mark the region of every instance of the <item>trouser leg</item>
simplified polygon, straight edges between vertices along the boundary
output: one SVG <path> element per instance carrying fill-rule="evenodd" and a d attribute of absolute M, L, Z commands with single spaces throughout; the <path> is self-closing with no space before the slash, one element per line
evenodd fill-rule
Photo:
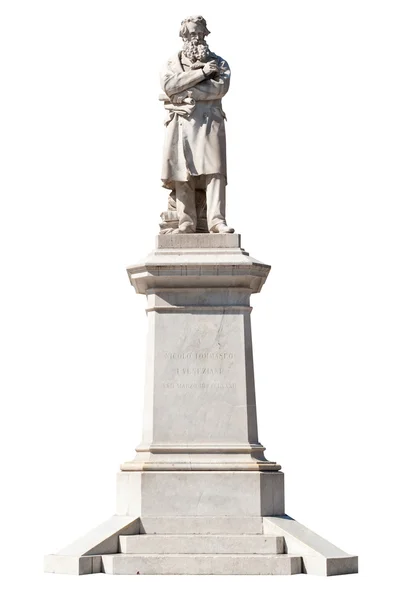
<path fill-rule="evenodd" d="M 196 231 L 197 219 L 195 196 L 195 185 L 194 181 L 191 177 L 187 182 L 175 182 L 176 196 L 176 208 L 179 220 L 179 231 L 184 232 L 191 233 Z"/>
<path fill-rule="evenodd" d="M 225 223 L 226 189 L 226 180 L 224 175 L 215 174 L 213 175 L 206 175 L 206 188 L 207 210 L 207 214 L 208 230 L 210 231 L 218 224 Z"/>

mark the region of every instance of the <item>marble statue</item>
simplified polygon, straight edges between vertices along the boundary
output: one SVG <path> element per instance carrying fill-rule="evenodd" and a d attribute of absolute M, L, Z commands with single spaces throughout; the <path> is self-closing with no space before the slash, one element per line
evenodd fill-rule
<path fill-rule="evenodd" d="M 180 30 L 180 36 L 183 40 L 183 49 L 168 60 L 161 73 L 161 85 L 165 94 L 160 96 L 168 113 L 166 120 L 166 132 L 161 179 L 164 187 L 172 190 L 169 200 L 168 212 L 162 213 L 161 233 L 233 233 L 234 229 L 227 226 L 225 214 L 227 174 L 226 155 L 225 114 L 222 107 L 222 97 L 228 92 L 230 80 L 230 68 L 226 61 L 211 51 L 205 39 L 209 32 L 205 19 L 201 16 L 192 16 L 183 20 Z"/>
<path fill-rule="evenodd" d="M 285 514 L 284 474 L 279 463 L 268 459 L 259 440 L 251 323 L 251 295 L 261 293 L 271 267 L 253 257 L 242 247 L 240 235 L 227 226 L 225 218 L 226 158 L 224 115 L 220 99 L 229 91 L 230 68 L 222 58 L 210 52 L 204 38 L 209 34 L 204 18 L 197 16 L 183 20 L 180 34 L 184 42 L 182 51 L 171 58 L 161 73 L 165 107 L 168 112 L 162 181 L 171 194 L 160 232 L 172 235 L 156 235 L 154 251 L 127 269 L 130 283 L 137 293 L 147 298 L 146 318 L 148 328 L 141 442 L 120 466 L 116 486 L 116 513 L 103 523 L 57 553 L 45 556 L 46 573 L 145 575 L 291 575 L 301 573 L 327 575 L 357 573 L 358 557 L 343 551 Z M 278 427 L 284 443 L 284 415 L 277 401 L 260 395 L 269 419 L 269 427 Z M 121 431 L 130 437 L 128 423 Z M 119 407 L 122 421 L 124 407 Z"/>

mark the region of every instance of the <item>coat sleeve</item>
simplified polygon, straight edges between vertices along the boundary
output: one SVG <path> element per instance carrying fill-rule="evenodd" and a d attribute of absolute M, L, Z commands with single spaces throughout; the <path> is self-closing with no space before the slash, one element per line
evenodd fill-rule
<path fill-rule="evenodd" d="M 169 97 L 192 88 L 205 79 L 205 77 L 202 70 L 200 69 L 177 73 L 173 72 L 169 62 L 162 71 L 161 74 L 161 86 L 165 93 Z"/>
<path fill-rule="evenodd" d="M 217 80 L 215 79 L 210 79 L 200 82 L 191 89 L 193 100 L 202 101 L 221 99 L 229 90 L 231 72 L 227 62 L 219 58 L 218 63 L 221 69 L 221 72 Z"/>

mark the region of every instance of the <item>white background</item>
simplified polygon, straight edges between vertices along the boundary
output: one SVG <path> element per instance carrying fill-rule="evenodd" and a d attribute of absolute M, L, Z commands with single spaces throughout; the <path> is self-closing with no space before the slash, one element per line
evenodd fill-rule
<path fill-rule="evenodd" d="M 398 312 L 398 162 L 399 156 L 398 3 L 380 0 L 201 2 L 139 2 L 117 0 L 1 1 L 1 213 L 2 475 L 1 548 L 4 554 L 0 587 L 7 585 L 5 575 L 13 576 L 13 590 L 3 597 L 77 598 L 142 597 L 255 597 L 328 599 L 395 595 L 393 578 L 397 564 L 397 494 Z M 253 331 L 260 439 L 267 447 L 267 458 L 280 462 L 286 475 L 286 512 L 348 552 L 360 555 L 360 575 L 337 578 L 295 577 L 288 578 L 80 577 L 42 575 L 42 559 L 114 514 L 115 476 L 121 462 L 131 458 L 140 440 L 146 323 L 145 302 L 130 286 L 124 269 L 152 250 L 160 212 L 166 208 L 167 195 L 159 180 L 164 129 L 158 74 L 161 64 L 180 47 L 179 22 L 187 15 L 201 13 L 208 19 L 210 47 L 229 61 L 232 71 L 231 89 L 223 103 L 228 119 L 228 220 L 241 234 L 246 251 L 274 267 L 261 295 L 253 297 Z"/>

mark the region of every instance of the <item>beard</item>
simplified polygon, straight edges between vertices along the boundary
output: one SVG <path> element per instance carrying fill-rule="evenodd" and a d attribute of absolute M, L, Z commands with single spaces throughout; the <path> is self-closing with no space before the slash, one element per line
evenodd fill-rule
<path fill-rule="evenodd" d="M 202 62 L 206 62 L 210 55 L 210 50 L 208 45 L 205 40 L 200 43 L 194 40 L 189 41 L 185 40 L 183 46 L 183 53 L 190 61 L 194 62 L 198 61 Z"/>

